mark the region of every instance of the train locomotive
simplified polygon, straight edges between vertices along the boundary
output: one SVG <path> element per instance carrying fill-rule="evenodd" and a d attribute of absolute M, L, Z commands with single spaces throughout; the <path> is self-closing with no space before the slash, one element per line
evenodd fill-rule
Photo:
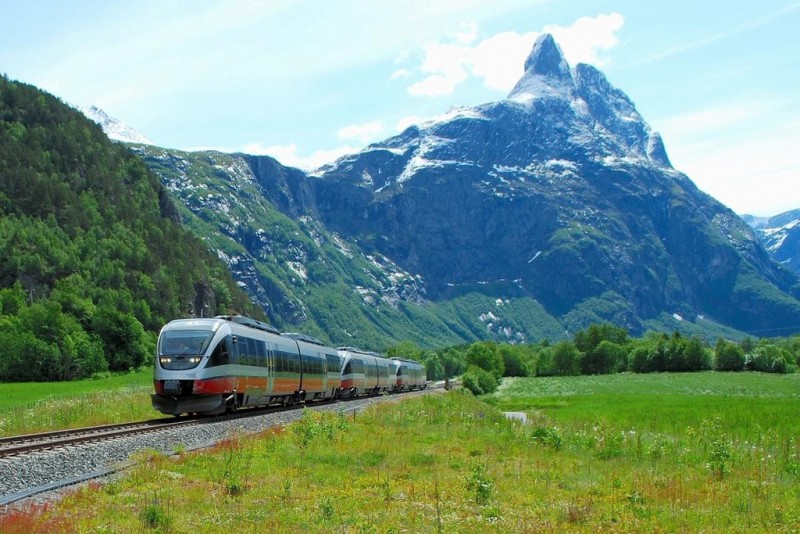
<path fill-rule="evenodd" d="M 212 415 L 234 411 L 242 407 L 289 405 L 307 401 L 326 400 L 426 388 L 424 366 L 414 361 L 385 358 L 378 354 L 347 347 L 336 349 L 326 346 L 315 338 L 302 334 L 282 333 L 270 325 L 247 317 L 234 315 L 200 319 L 180 319 L 169 322 L 160 332 L 154 369 L 154 392 L 151 396 L 153 408 L 169 415 L 193 414 Z"/>

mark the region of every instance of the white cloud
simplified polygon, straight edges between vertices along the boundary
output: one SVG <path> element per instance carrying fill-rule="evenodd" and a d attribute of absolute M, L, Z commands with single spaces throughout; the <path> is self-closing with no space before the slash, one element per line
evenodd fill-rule
<path fill-rule="evenodd" d="M 582 17 L 575 21 L 571 26 L 565 27 L 554 25 L 545 27 L 542 33 L 550 33 L 561 47 L 568 62 L 573 66 L 578 63 L 587 63 L 599 67 L 605 66 L 608 62 L 600 56 L 600 52 L 608 50 L 616 46 L 619 41 L 616 34 L 624 24 L 624 17 L 616 13 L 592 17 Z"/>
<path fill-rule="evenodd" d="M 467 79 L 468 75 L 465 66 L 469 61 L 470 47 L 459 45 L 433 43 L 424 47 L 425 57 L 420 68 L 423 72 L 430 74 L 425 79 L 410 86 L 408 90 L 410 94 L 417 96 L 435 96 L 447 94 L 451 94 L 457 85 Z"/>
<path fill-rule="evenodd" d="M 524 71 L 524 62 L 531 49 L 538 34 L 534 33 L 519 34 L 515 32 L 504 32 L 482 40 L 472 50 L 470 56 L 471 71 L 477 78 L 482 78 L 485 86 L 491 89 L 502 91 L 509 91 L 521 77 Z"/>
<path fill-rule="evenodd" d="M 439 96 L 452 94 L 458 82 L 460 81 L 443 75 L 432 75 L 408 87 L 408 93 L 414 96 Z"/>
<path fill-rule="evenodd" d="M 418 116 L 409 116 L 403 118 L 398 121 L 395 127 L 396 131 L 401 132 L 407 128 L 413 125 L 417 125 L 423 123 L 428 119 Z"/>
<path fill-rule="evenodd" d="M 349 125 L 340 129 L 337 133 L 337 137 L 340 139 L 354 139 L 364 143 L 366 143 L 374 139 L 383 132 L 384 128 L 382 122 L 378 121 L 368 122 L 368 123 Z"/>
<path fill-rule="evenodd" d="M 402 79 L 407 78 L 410 76 L 410 72 L 407 68 L 403 68 L 395 71 L 390 75 L 389 80 Z"/>
<path fill-rule="evenodd" d="M 274 158 L 284 165 L 299 168 L 306 171 L 313 170 L 327 163 L 331 162 L 344 155 L 354 153 L 360 149 L 346 145 L 331 149 L 325 150 L 318 150 L 308 156 L 303 156 L 299 154 L 297 145 L 293 143 L 288 145 L 277 145 L 263 146 L 259 143 L 252 143 L 245 146 L 241 151 L 247 154 L 256 155 L 267 155 Z"/>
<path fill-rule="evenodd" d="M 589 63 L 599 67 L 607 63 L 601 55 L 602 51 L 608 50 L 619 44 L 616 34 L 624 24 L 624 18 L 618 12 L 594 17 L 581 17 L 568 27 L 553 25 L 545 27 L 542 32 L 530 32 L 522 34 L 514 32 L 503 32 L 475 42 L 476 30 L 473 25 L 470 31 L 451 38 L 456 44 L 435 42 L 425 45 L 423 49 L 424 58 L 420 70 L 426 77 L 408 87 L 408 93 L 417 96 L 435 96 L 452 94 L 456 87 L 472 76 L 482 80 L 486 87 L 500 91 L 509 91 L 522 75 L 522 66 L 537 37 L 543 33 L 551 33 L 561 47 L 568 62 L 572 65 L 579 63 Z"/>

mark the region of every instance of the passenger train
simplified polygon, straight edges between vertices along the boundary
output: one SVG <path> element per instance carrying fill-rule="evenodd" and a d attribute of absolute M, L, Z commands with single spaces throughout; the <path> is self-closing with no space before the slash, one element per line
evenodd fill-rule
<path fill-rule="evenodd" d="M 426 388 L 427 383 L 424 367 L 417 362 L 400 359 L 388 359 L 378 354 L 347 347 L 334 349 L 305 334 L 281 333 L 271 325 L 243 316 L 233 315 L 202 319 L 182 319 L 169 322 L 160 332 L 154 369 L 154 393 L 151 397 L 153 408 L 169 415 L 193 414 L 214 415 L 236 410 L 241 407 L 266 406 L 276 404 L 288 405 L 307 401 L 336 399 Z"/>

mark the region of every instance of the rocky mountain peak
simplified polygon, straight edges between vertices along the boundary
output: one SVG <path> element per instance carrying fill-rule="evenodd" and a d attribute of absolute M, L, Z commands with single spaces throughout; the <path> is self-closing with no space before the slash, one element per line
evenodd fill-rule
<path fill-rule="evenodd" d="M 523 102 L 528 102 L 542 96 L 553 96 L 569 94 L 575 85 L 570 68 L 560 48 L 550 34 L 542 34 L 535 42 L 531 52 L 525 62 L 525 72 L 523 76 L 509 94 L 508 99 Z"/>
<path fill-rule="evenodd" d="M 526 75 L 536 75 L 547 76 L 555 78 L 566 78 L 570 77 L 570 71 L 567 63 L 560 48 L 550 34 L 542 34 L 535 42 L 531 52 L 525 62 L 525 69 Z"/>

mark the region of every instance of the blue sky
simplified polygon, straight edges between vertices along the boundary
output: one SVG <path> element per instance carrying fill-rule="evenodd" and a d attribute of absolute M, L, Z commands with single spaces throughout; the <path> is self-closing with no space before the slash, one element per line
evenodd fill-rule
<path fill-rule="evenodd" d="M 741 214 L 772 215 L 800 207 L 800 1 L 673 0 L 669 2 L 553 0 L 356 0 L 258 1 L 139 0 L 135 2 L 6 0 L 0 11 L 0 71 L 13 79 L 37 85 L 76 106 L 94 104 L 146 135 L 157 145 L 174 148 L 211 148 L 271 155 L 288 165 L 311 168 L 390 136 L 411 123 L 443 114 L 453 107 L 502 100 L 522 73 L 524 60 L 538 34 L 552 32 L 571 64 L 589 62 L 604 71 L 612 84 L 629 95 L 646 121 L 662 135 L 674 166 L 688 175 L 699 187 Z"/>

